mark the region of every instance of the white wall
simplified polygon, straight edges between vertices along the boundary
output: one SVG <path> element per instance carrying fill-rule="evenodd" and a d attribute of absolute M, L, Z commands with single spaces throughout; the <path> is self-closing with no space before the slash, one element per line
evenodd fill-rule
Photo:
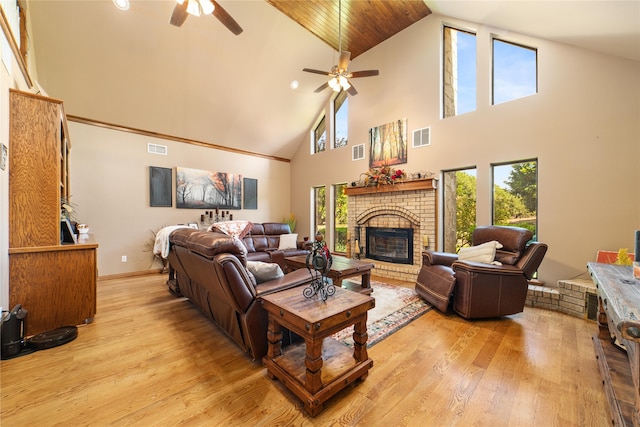
<path fill-rule="evenodd" d="M 292 210 L 299 216 L 299 229 L 309 229 L 311 214 L 308 196 L 310 187 L 353 181 L 368 169 L 368 157 L 363 161 L 351 162 L 351 146 L 362 143 L 368 147 L 368 128 L 407 117 L 409 130 L 431 126 L 431 146 L 409 150 L 407 164 L 398 166 L 409 171 L 427 170 L 439 174 L 442 170 L 472 166 L 477 166 L 477 224 L 488 224 L 491 219 L 491 163 L 537 158 L 539 171 L 539 240 L 549 244 L 549 250 L 540 270 L 540 279 L 553 285 L 559 279 L 576 277 L 586 271 L 586 262 L 594 260 L 597 249 L 634 248 L 634 229 L 640 229 L 640 193 L 636 189 L 640 181 L 638 163 L 640 156 L 640 63 L 452 19 L 431 15 L 354 60 L 350 66 L 351 70 L 378 68 L 381 76 L 353 80 L 360 94 L 349 99 L 349 146 L 310 156 L 309 141 L 302 143 L 292 162 Z M 441 27 L 443 21 L 477 33 L 477 111 L 444 120 L 440 119 Z M 490 34 L 538 49 L 539 94 L 494 106 L 490 105 Z"/>
<path fill-rule="evenodd" d="M 8 287 L 9 274 L 8 241 L 8 180 L 9 169 L 7 164 L 6 170 L 0 170 L 0 276 L 0 306 L 6 310 L 9 304 Z M 9 148 L 9 89 L 11 82 L 11 77 L 7 72 L 6 67 L 0 66 L 0 142 Z"/>
<path fill-rule="evenodd" d="M 0 67 L 0 143 L 8 147 L 8 155 L 11 156 L 11 148 L 9 142 L 9 88 L 26 91 L 30 90 L 26 78 L 22 73 L 18 65 L 17 60 L 10 49 L 8 37 L 4 32 L 0 32 Z M 5 170 L 0 170 L 0 307 L 4 310 L 9 309 L 9 258 L 8 254 L 9 242 L 8 236 L 9 224 L 8 190 L 9 180 L 9 163 L 7 158 L 7 164 Z"/>
<path fill-rule="evenodd" d="M 74 122 L 69 122 L 69 130 L 72 146 L 70 159 L 71 199 L 77 207 L 79 222 L 87 223 L 98 241 L 98 275 L 103 276 L 142 271 L 161 267 L 152 255 L 150 243 L 153 236 L 152 232 L 164 226 L 198 221 L 205 209 L 176 209 L 175 182 L 175 167 L 181 167 L 236 174 L 258 180 L 258 210 L 230 210 L 235 219 L 242 219 L 256 222 L 280 221 L 289 215 L 290 204 L 289 183 L 290 163 L 245 155 L 201 146 Z M 174 169 L 173 178 L 173 207 L 149 207 L 149 165 Z M 147 154 L 147 142 L 168 146 L 168 155 Z M 121 261 L 123 255 L 127 255 L 127 263 Z"/>

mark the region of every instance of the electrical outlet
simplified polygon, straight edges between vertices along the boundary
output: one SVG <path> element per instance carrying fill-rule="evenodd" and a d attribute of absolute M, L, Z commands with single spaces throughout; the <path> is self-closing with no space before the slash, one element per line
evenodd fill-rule
<path fill-rule="evenodd" d="M 125 262 L 127 262 L 127 256 L 125 255 L 122 256 L 122 260 L 123 264 Z"/>

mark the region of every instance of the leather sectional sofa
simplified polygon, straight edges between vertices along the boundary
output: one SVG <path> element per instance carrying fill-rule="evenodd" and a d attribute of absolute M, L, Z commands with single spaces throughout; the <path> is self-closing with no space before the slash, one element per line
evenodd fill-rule
<path fill-rule="evenodd" d="M 172 291 L 186 297 L 208 318 L 213 321 L 246 352 L 250 354 L 254 360 L 259 360 L 267 353 L 267 316 L 260 301 L 261 296 L 298 286 L 307 286 L 312 279 L 307 269 L 301 269 L 290 272 L 278 278 L 258 283 L 255 276 L 247 269 L 247 259 L 252 254 L 256 258 L 266 255 L 270 258 L 273 253 L 278 252 L 275 235 L 266 233 L 271 230 L 276 231 L 277 227 L 256 224 L 252 233 L 244 237 L 243 241 L 216 231 L 202 231 L 189 228 L 180 228 L 171 233 L 168 260 L 174 277 L 169 279 L 175 282 Z M 254 250 L 249 252 L 246 246 L 248 239 Z M 283 344 L 287 344 L 288 335 L 285 330 Z"/>
<path fill-rule="evenodd" d="M 282 235 L 291 234 L 289 225 L 285 223 L 268 222 L 264 223 L 252 223 L 250 231 L 241 239 L 247 249 L 247 259 L 252 261 L 277 262 L 284 270 L 286 267 L 283 262 L 284 258 L 292 256 L 308 254 L 311 247 L 311 242 L 298 241 L 295 239 L 295 247 L 289 247 L 285 249 L 279 249 Z"/>

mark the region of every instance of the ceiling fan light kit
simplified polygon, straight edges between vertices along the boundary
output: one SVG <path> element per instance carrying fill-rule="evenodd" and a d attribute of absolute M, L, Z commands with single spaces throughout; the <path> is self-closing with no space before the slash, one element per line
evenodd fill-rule
<path fill-rule="evenodd" d="M 120 10 L 125 11 L 129 10 L 130 6 L 130 4 L 129 0 L 113 0 L 114 5 Z"/>
<path fill-rule="evenodd" d="M 187 13 L 196 16 L 212 14 L 215 8 L 211 0 L 176 0 L 179 5 L 183 5 L 186 1 L 187 5 Z"/>
<path fill-rule="evenodd" d="M 308 68 L 304 68 L 303 71 L 312 73 L 325 75 L 330 77 L 329 81 L 317 88 L 314 92 L 318 93 L 329 87 L 335 92 L 346 91 L 352 96 L 356 95 L 357 91 L 348 79 L 353 78 L 375 76 L 379 75 L 379 70 L 368 70 L 358 71 L 350 73 L 348 69 L 351 53 L 348 51 L 342 51 L 341 18 L 341 2 L 340 0 L 338 13 L 339 57 L 338 64 L 333 66 L 330 72 L 327 72 Z"/>
<path fill-rule="evenodd" d="M 238 35 L 244 31 L 237 22 L 215 0 L 176 0 L 176 4 L 170 18 L 170 24 L 180 28 L 184 22 L 188 15 L 198 16 L 205 15 L 212 15 L 216 18 L 235 35 Z"/>
<path fill-rule="evenodd" d="M 329 87 L 331 87 L 334 92 L 339 92 L 342 90 L 348 90 L 351 86 L 349 83 L 347 78 L 341 75 L 339 75 L 339 76 L 331 78 L 328 83 Z"/>

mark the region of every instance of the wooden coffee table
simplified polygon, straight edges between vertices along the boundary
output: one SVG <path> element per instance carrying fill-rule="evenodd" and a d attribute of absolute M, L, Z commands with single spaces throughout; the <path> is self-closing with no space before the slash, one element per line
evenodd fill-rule
<path fill-rule="evenodd" d="M 272 379 L 277 378 L 299 398 L 303 401 L 305 409 L 311 416 L 317 415 L 324 407 L 324 402 L 354 381 L 366 379 L 373 362 L 368 356 L 366 344 L 368 337 L 366 323 L 368 310 L 375 306 L 375 299 L 370 296 L 338 288 L 334 295 L 323 301 L 315 297 L 307 299 L 302 294 L 303 286 L 263 296 L 262 305 L 268 313 L 268 354 L 262 359 L 268 374 Z M 330 338 L 331 335 L 354 324 L 354 350 Z M 281 326 L 285 327 L 304 338 L 304 343 L 291 345 L 282 350 L 282 335 Z"/>
<path fill-rule="evenodd" d="M 374 267 L 373 263 L 352 259 L 343 256 L 335 255 L 332 258 L 332 265 L 330 271 L 327 275 L 333 282 L 336 287 L 343 287 L 350 290 L 370 295 L 372 291 L 370 283 L 371 271 Z M 295 269 L 306 268 L 306 255 L 301 255 L 285 258 L 288 268 Z M 362 278 L 360 286 L 351 282 L 347 282 L 343 284 L 343 279 L 360 275 Z"/>

